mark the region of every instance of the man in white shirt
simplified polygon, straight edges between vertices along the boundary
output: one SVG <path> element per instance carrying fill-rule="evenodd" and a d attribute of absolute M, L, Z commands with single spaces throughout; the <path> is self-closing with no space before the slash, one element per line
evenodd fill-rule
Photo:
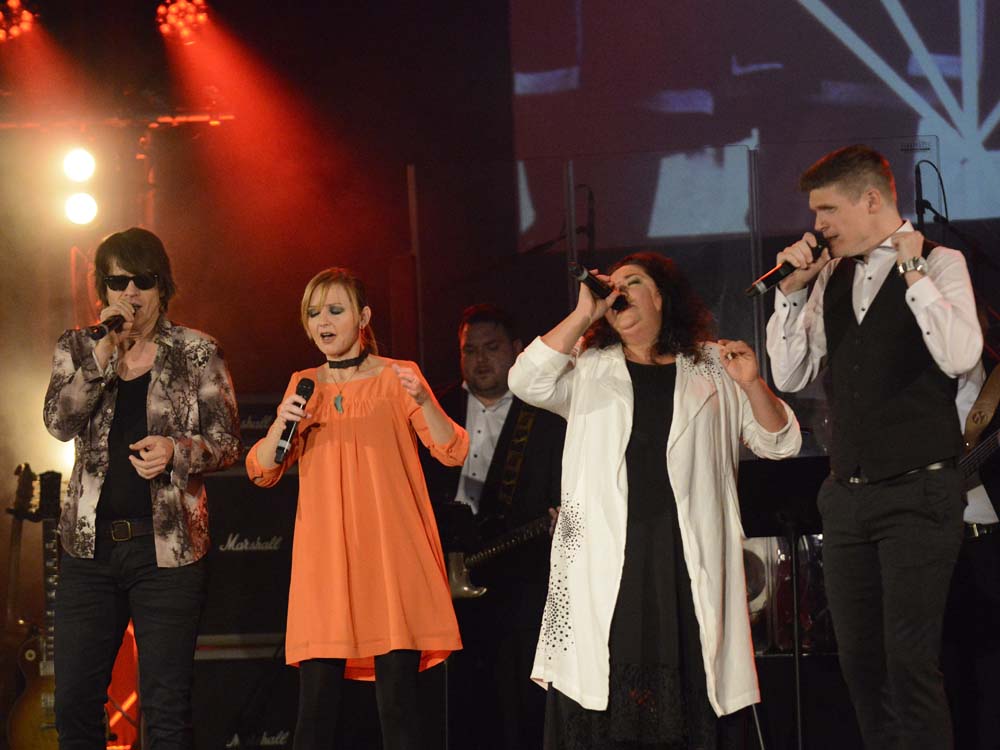
<path fill-rule="evenodd" d="M 424 461 L 427 483 L 442 527 L 457 526 L 455 508 L 460 504 L 471 509 L 477 531 L 471 541 L 453 528 L 442 528 L 442 541 L 472 553 L 531 525 L 535 534 L 472 571 L 473 582 L 487 587 L 487 593 L 479 599 L 455 601 L 464 648 L 449 660 L 449 710 L 452 747 L 476 747 L 485 750 L 526 750 L 541 746 L 546 695 L 529 680 L 547 590 L 549 541 L 546 521 L 550 508 L 559 504 L 564 420 L 523 403 L 508 390 L 507 374 L 522 346 L 510 315 L 494 305 L 476 305 L 465 309 L 458 330 L 462 383 L 438 393 L 438 401 L 450 417 L 467 429 L 471 445 L 462 469 L 443 467 L 436 461 Z"/>
<path fill-rule="evenodd" d="M 963 446 L 955 403 L 957 377 L 973 368 L 982 353 L 982 337 L 965 259 L 958 251 L 929 244 L 897 211 L 894 177 L 885 158 L 866 146 L 851 146 L 824 156 L 803 174 L 799 184 L 816 216 L 815 227 L 829 245 L 814 258 L 818 237 L 808 232 L 776 257 L 798 269 L 781 282 L 767 329 L 767 347 L 777 388 L 797 392 L 822 373 L 832 418 L 831 473 L 816 499 L 823 519 L 825 578 L 841 664 L 867 748 L 952 748 L 952 729 L 939 666 L 942 622 L 950 578 L 963 536 L 963 486 L 955 461 Z"/>
<path fill-rule="evenodd" d="M 974 449 L 961 459 L 965 474 L 979 466 L 970 481 L 965 512 L 965 537 L 953 575 L 944 622 L 944 645 L 942 662 L 946 689 L 953 718 L 956 747 L 969 750 L 995 750 L 1000 747 L 1000 614 L 1000 519 L 997 512 L 1000 504 L 1000 410 L 994 410 L 991 418 L 985 404 L 972 409 L 987 377 L 982 363 L 960 379 L 957 402 L 962 428 L 983 427 Z M 971 411 L 977 413 L 973 420 L 967 419 Z M 994 366 L 993 379 L 1000 377 Z"/>

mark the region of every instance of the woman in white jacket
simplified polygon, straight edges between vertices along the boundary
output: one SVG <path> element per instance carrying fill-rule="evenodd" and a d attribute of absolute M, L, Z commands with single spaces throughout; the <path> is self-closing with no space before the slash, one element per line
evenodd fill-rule
<path fill-rule="evenodd" d="M 532 677 L 549 689 L 545 736 L 545 750 L 711 749 L 726 747 L 740 734 L 741 722 L 719 719 L 759 700 L 747 607 L 736 483 L 740 440 L 764 458 L 786 458 L 797 454 L 802 440 L 794 414 L 760 379 L 754 352 L 740 341 L 708 342 L 711 315 L 670 260 L 654 253 L 637 253 L 620 260 L 603 279 L 616 290 L 605 300 L 597 299 L 582 285 L 576 310 L 522 353 L 508 376 L 511 390 L 524 401 L 566 417 L 561 507 L 552 547 L 549 589 Z M 630 303 L 618 313 L 609 307 L 621 295 Z M 585 351 L 574 359 L 572 352 L 585 332 Z"/>

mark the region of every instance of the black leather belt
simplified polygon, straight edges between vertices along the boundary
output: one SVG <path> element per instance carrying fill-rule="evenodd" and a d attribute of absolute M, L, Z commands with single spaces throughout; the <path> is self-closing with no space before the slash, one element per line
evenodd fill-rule
<path fill-rule="evenodd" d="M 954 459 L 946 459 L 948 460 L 934 462 L 927 465 L 894 475 L 877 480 L 871 480 L 861 474 L 859 468 L 855 474 L 847 478 L 835 477 L 840 481 L 849 485 L 864 485 L 877 483 L 892 480 L 926 471 L 933 471 L 948 468 L 954 468 L 956 464 Z"/>
<path fill-rule="evenodd" d="M 989 523 L 987 524 L 965 522 L 965 539 L 972 539 L 980 538 L 995 533 L 1000 533 L 1000 522 Z"/>
<path fill-rule="evenodd" d="M 128 541 L 136 537 L 154 534 L 154 526 L 152 516 L 138 519 L 122 519 L 110 521 L 97 521 L 96 527 L 98 536 L 103 539 L 118 542 Z"/>

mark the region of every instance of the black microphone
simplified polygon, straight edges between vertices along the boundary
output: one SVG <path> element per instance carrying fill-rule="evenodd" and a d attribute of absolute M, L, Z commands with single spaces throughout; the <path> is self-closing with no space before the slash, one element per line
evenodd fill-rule
<path fill-rule="evenodd" d="M 764 294 L 797 269 L 793 264 L 786 261 L 776 266 L 753 282 L 745 291 L 745 295 L 749 298 Z M 829 244 L 820 232 L 814 232 L 817 243 L 813 249 L 813 260 L 817 259 L 824 250 L 829 248 Z"/>
<path fill-rule="evenodd" d="M 571 277 L 577 281 L 584 284 L 595 296 L 601 299 L 607 298 L 613 291 L 612 287 L 594 276 L 585 268 L 580 264 L 571 262 L 569 265 L 569 272 Z M 612 303 L 611 308 L 617 311 L 621 311 L 628 307 L 628 301 L 624 296 L 620 296 Z"/>
<path fill-rule="evenodd" d="M 112 315 L 99 324 L 87 327 L 86 330 L 91 339 L 96 341 L 105 337 L 111 332 L 116 332 L 121 329 L 125 321 L 124 315 Z"/>
<path fill-rule="evenodd" d="M 286 426 L 278 442 L 275 454 L 275 462 L 279 464 L 283 462 L 288 450 L 291 446 L 291 442 L 297 427 L 298 422 L 289 422 Z M 296 394 L 304 399 L 306 404 L 313 393 L 315 385 L 314 380 L 307 378 L 302 378 L 299 382 L 296 389 Z"/>
<path fill-rule="evenodd" d="M 924 232 L 924 223 L 925 203 L 923 198 L 922 181 L 919 161 L 915 167 L 915 211 L 917 219 L 917 230 L 922 233 Z"/>

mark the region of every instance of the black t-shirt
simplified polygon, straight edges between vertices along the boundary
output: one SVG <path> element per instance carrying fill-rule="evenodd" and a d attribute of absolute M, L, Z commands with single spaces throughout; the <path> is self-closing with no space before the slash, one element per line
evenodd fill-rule
<path fill-rule="evenodd" d="M 101 520 L 130 519 L 150 517 L 152 513 L 150 482 L 140 477 L 127 457 L 134 453 L 128 446 L 147 436 L 146 398 L 151 378 L 150 372 L 132 380 L 118 380 L 115 411 L 108 439 L 109 464 L 97 508 L 97 518 Z"/>

